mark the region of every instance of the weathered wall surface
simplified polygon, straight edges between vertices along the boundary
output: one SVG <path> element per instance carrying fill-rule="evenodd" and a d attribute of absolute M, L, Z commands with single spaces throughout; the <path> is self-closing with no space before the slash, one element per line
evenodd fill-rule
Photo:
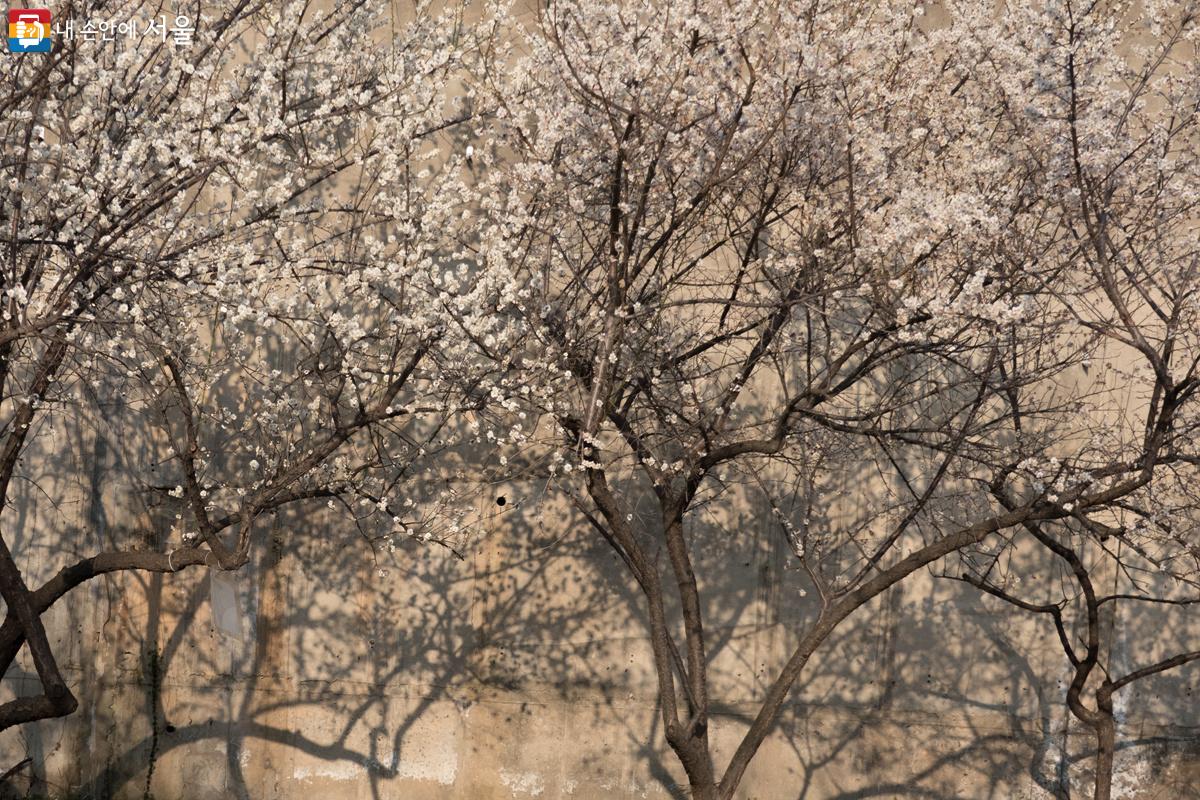
<path fill-rule="evenodd" d="M 358 798 L 664 798 L 681 796 L 679 771 L 662 743 L 639 599 L 602 543 L 564 509 L 541 501 L 536 485 L 497 488 L 507 503 L 481 510 L 488 530 L 465 560 L 407 542 L 395 554 L 373 553 L 353 532 L 317 514 L 278 520 L 252 566 L 237 576 L 241 634 L 217 631 L 212 623 L 209 576 L 198 570 L 165 576 L 125 575 L 92 581 L 53 609 L 48 627 L 83 706 L 70 719 L 27 726 L 0 738 L 5 766 L 30 758 L 11 786 L 32 796 L 176 800 Z M 805 799 L 891 797 L 1033 798 L 1067 796 L 1067 764 L 1084 757 L 1090 742 L 1061 704 L 1066 667 L 1050 626 L 986 603 L 959 584 L 926 576 L 905 585 L 861 613 L 811 666 L 782 726 L 754 761 L 740 797 Z M 706 585 L 715 695 L 730 701 L 715 724 L 715 740 L 726 755 L 814 602 L 791 589 L 782 544 L 751 509 L 698 538 L 700 573 L 721 583 Z M 35 491 L 51 491 L 58 510 L 28 517 L 17 545 L 31 578 L 45 578 L 68 558 L 116 540 L 160 547 L 170 525 L 121 484 L 123 455 L 104 435 L 81 429 L 55 433 L 79 456 L 69 480 L 46 475 Z M 1122 790 L 1127 797 L 1200 798 L 1200 719 L 1192 699 L 1196 672 L 1181 671 L 1147 683 L 1123 700 Z M 1200 641 L 1200 631 L 1171 629 L 1149 617 L 1111 620 L 1131 658 L 1170 642 Z M 28 663 L 6 691 L 35 689 Z"/>

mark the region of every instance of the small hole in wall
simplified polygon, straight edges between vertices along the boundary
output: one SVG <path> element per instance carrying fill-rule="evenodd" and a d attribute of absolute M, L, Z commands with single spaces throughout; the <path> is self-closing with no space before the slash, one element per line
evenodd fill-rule
<path fill-rule="evenodd" d="M 496 497 L 496 505 L 502 507 L 506 505 L 507 501 L 506 496 L 502 495 Z"/>
<path fill-rule="evenodd" d="M 175 725 L 170 724 L 165 725 L 165 730 L 167 734 L 173 733 L 177 730 Z"/>

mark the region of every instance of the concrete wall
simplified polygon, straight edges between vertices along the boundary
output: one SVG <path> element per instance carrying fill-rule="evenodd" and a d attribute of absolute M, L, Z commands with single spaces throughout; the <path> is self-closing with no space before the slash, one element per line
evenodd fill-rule
<path fill-rule="evenodd" d="M 275 520 L 250 568 L 237 575 L 241 634 L 212 625 L 210 578 L 201 569 L 167 576 L 128 574 L 94 580 L 54 608 L 47 618 L 53 643 L 83 705 L 67 720 L 39 723 L 0 735 L 4 766 L 31 759 L 8 784 L 16 796 L 190 800 L 298 798 L 665 798 L 682 796 L 680 771 L 663 745 L 639 598 L 603 543 L 565 509 L 530 485 L 496 488 L 507 503 L 480 500 L 484 530 L 464 560 L 409 542 L 392 554 L 374 553 L 343 525 L 318 513 Z M 762 748 L 739 794 L 745 798 L 1034 798 L 1078 795 L 1089 741 L 1061 704 L 1067 667 L 1049 624 L 1016 616 L 959 584 L 922 575 L 857 615 L 810 667 L 777 734 Z M 781 542 L 752 508 L 697 538 L 712 646 L 714 695 L 727 702 L 713 726 L 719 759 L 727 756 L 801 623 L 814 613 L 813 600 L 799 595 Z M 74 555 L 91 553 L 109 541 L 161 547 L 170 519 L 142 503 L 123 478 L 133 457 L 101 433 L 81 427 L 58 432 L 55 445 L 77 454 L 71 467 L 21 490 L 53 495 L 55 505 L 25 497 L 30 512 L 14 539 L 30 579 L 43 579 Z M 1200 719 L 1192 701 L 1195 670 L 1150 681 L 1124 700 L 1120 770 L 1124 797 L 1200 797 Z M 1155 648 L 1163 639 L 1200 641 L 1200 631 L 1170 629 L 1148 618 L 1112 620 L 1131 655 Z M 24 660 L 20 675 L 5 682 L 5 692 L 35 690 L 37 680 Z"/>

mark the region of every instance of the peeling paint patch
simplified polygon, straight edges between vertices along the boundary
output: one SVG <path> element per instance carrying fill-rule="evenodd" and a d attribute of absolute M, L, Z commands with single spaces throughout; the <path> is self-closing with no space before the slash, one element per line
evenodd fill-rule
<path fill-rule="evenodd" d="M 342 760 L 338 761 L 324 762 L 309 766 L 296 766 L 293 771 L 293 779 L 301 781 L 308 781 L 316 779 L 351 780 L 357 780 L 365 772 L 362 766 L 350 761 Z"/>
<path fill-rule="evenodd" d="M 405 756 L 400 762 L 397 769 L 397 777 L 414 780 L 434 781 L 443 785 L 452 785 L 457 777 L 458 763 L 457 752 L 451 749 L 445 752 L 438 752 L 429 757 L 425 757 L 419 752 L 415 758 L 410 755 L 412 748 L 405 748 Z"/>
<path fill-rule="evenodd" d="M 573 795 L 579 783 L 573 779 L 565 779 L 562 784 L 562 793 L 569 795 Z"/>
<path fill-rule="evenodd" d="M 517 793 L 528 794 L 535 797 L 540 795 L 544 790 L 544 785 L 540 775 L 530 772 L 516 772 L 501 768 L 499 773 L 500 779 L 504 786 Z"/>

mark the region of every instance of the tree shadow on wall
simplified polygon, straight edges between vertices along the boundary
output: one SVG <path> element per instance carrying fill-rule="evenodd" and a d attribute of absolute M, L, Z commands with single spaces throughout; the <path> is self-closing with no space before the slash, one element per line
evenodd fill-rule
<path fill-rule="evenodd" d="M 685 796 L 685 782 L 662 738 L 642 597 L 611 551 L 560 498 L 546 497 L 544 483 L 497 486 L 478 516 L 490 520 L 465 560 L 406 539 L 390 554 L 323 510 L 293 511 L 265 521 L 252 564 L 238 574 L 243 635 L 217 633 L 211 622 L 209 577 L 200 569 L 168 576 L 130 573 L 97 579 L 59 603 L 48 623 L 84 706 L 70 719 L 27 726 L 13 763 L 28 754 L 34 761 L 14 784 L 35 795 L 71 790 L 77 798 L 272 798 L 353 782 L 374 798 L 482 795 L 499 787 L 538 789 L 540 797 L 568 796 L 585 787 L 608 796 Z M 1069 797 L 1069 771 L 1086 753 L 1063 743 L 1063 719 L 1053 666 L 1040 656 L 1055 644 L 1031 638 L 1019 617 L 983 608 L 973 593 L 917 577 L 855 614 L 810 664 L 779 729 L 747 776 L 745 796 L 813 798 L 1012 796 L 1023 780 L 1056 797 Z M 790 565 L 790 550 L 764 510 L 744 496 L 691 519 L 688 533 L 704 598 L 719 752 L 747 723 L 782 658 L 816 610 L 810 587 Z M 105 510 L 103 476 L 93 468 L 80 490 L 82 526 L 60 528 L 63 553 L 86 554 L 109 542 L 163 548 L 146 530 L 166 531 L 169 520 L 143 509 L 148 524 L 123 530 L 108 520 L 131 518 L 129 509 Z M 1186 728 L 1176 734 L 1129 737 L 1121 746 L 1157 752 L 1195 745 Z M 1148 703 L 1164 713 L 1192 688 L 1187 673 L 1168 676 Z M 47 784 L 46 761 L 67 759 L 66 785 Z M 1154 637 L 1162 628 L 1129 624 L 1131 637 Z M 113 465 L 98 443 L 89 463 Z M 648 526 L 655 516 L 648 506 L 634 510 Z M 57 563 L 49 548 L 41 562 Z"/>
<path fill-rule="evenodd" d="M 144 584 L 146 624 L 137 689 L 144 693 L 138 737 L 122 736 L 103 769 L 78 788 L 80 797 L 121 797 L 144 785 L 149 795 L 171 797 L 190 784 L 195 792 L 206 786 L 217 796 L 252 798 L 276 796 L 272 786 L 292 780 L 317 786 L 346 780 L 369 785 L 372 798 L 388 797 L 387 783 L 398 778 L 452 784 L 464 754 L 452 752 L 464 739 L 461 718 L 487 694 L 494 655 L 483 639 L 520 619 L 568 633 L 579 623 L 568 612 L 547 616 L 518 584 L 503 598 L 480 599 L 478 584 L 519 565 L 498 564 L 481 568 L 474 557 L 463 563 L 441 551 L 405 541 L 387 561 L 372 557 L 369 547 L 331 537 L 331 541 L 273 539 L 242 577 L 245 640 L 212 631 L 208 617 L 209 583 L 204 577 L 175 576 L 169 588 L 157 576 Z M 108 721 L 112 732 L 133 727 L 116 715 Z M 488 604 L 486 626 L 480 629 L 481 602 Z M 551 568 L 548 562 L 530 565 L 534 572 Z M 185 767 L 182 783 L 172 767 Z"/>
<path fill-rule="evenodd" d="M 829 677 L 814 669 L 782 728 L 801 767 L 796 800 L 902 797 L 927 798 L 1091 797 L 1088 773 L 1095 745 L 1065 708 L 1065 681 L 1054 629 L 1029 625 L 1029 619 L 984 602 L 969 587 L 926 577 L 892 591 L 892 614 L 879 607 L 873 616 L 891 631 L 892 641 L 881 641 L 880 666 L 871 670 L 881 683 L 878 699 L 867 706 L 846 695 L 813 697 L 813 684 L 829 678 L 860 686 L 873 680 L 867 672 L 854 676 L 850 652 L 826 661 Z M 1175 685 L 1160 685 L 1153 696 L 1131 697 L 1118 746 L 1118 785 L 1124 783 L 1124 796 L 1199 797 L 1193 772 L 1200 745 L 1190 706 L 1178 704 L 1191 687 L 1182 671 Z M 1163 637 L 1173 638 L 1189 621 L 1155 623 L 1148 617 L 1127 622 L 1126 647 L 1151 653 Z M 870 633 L 865 631 L 854 647 L 861 650 Z"/>

